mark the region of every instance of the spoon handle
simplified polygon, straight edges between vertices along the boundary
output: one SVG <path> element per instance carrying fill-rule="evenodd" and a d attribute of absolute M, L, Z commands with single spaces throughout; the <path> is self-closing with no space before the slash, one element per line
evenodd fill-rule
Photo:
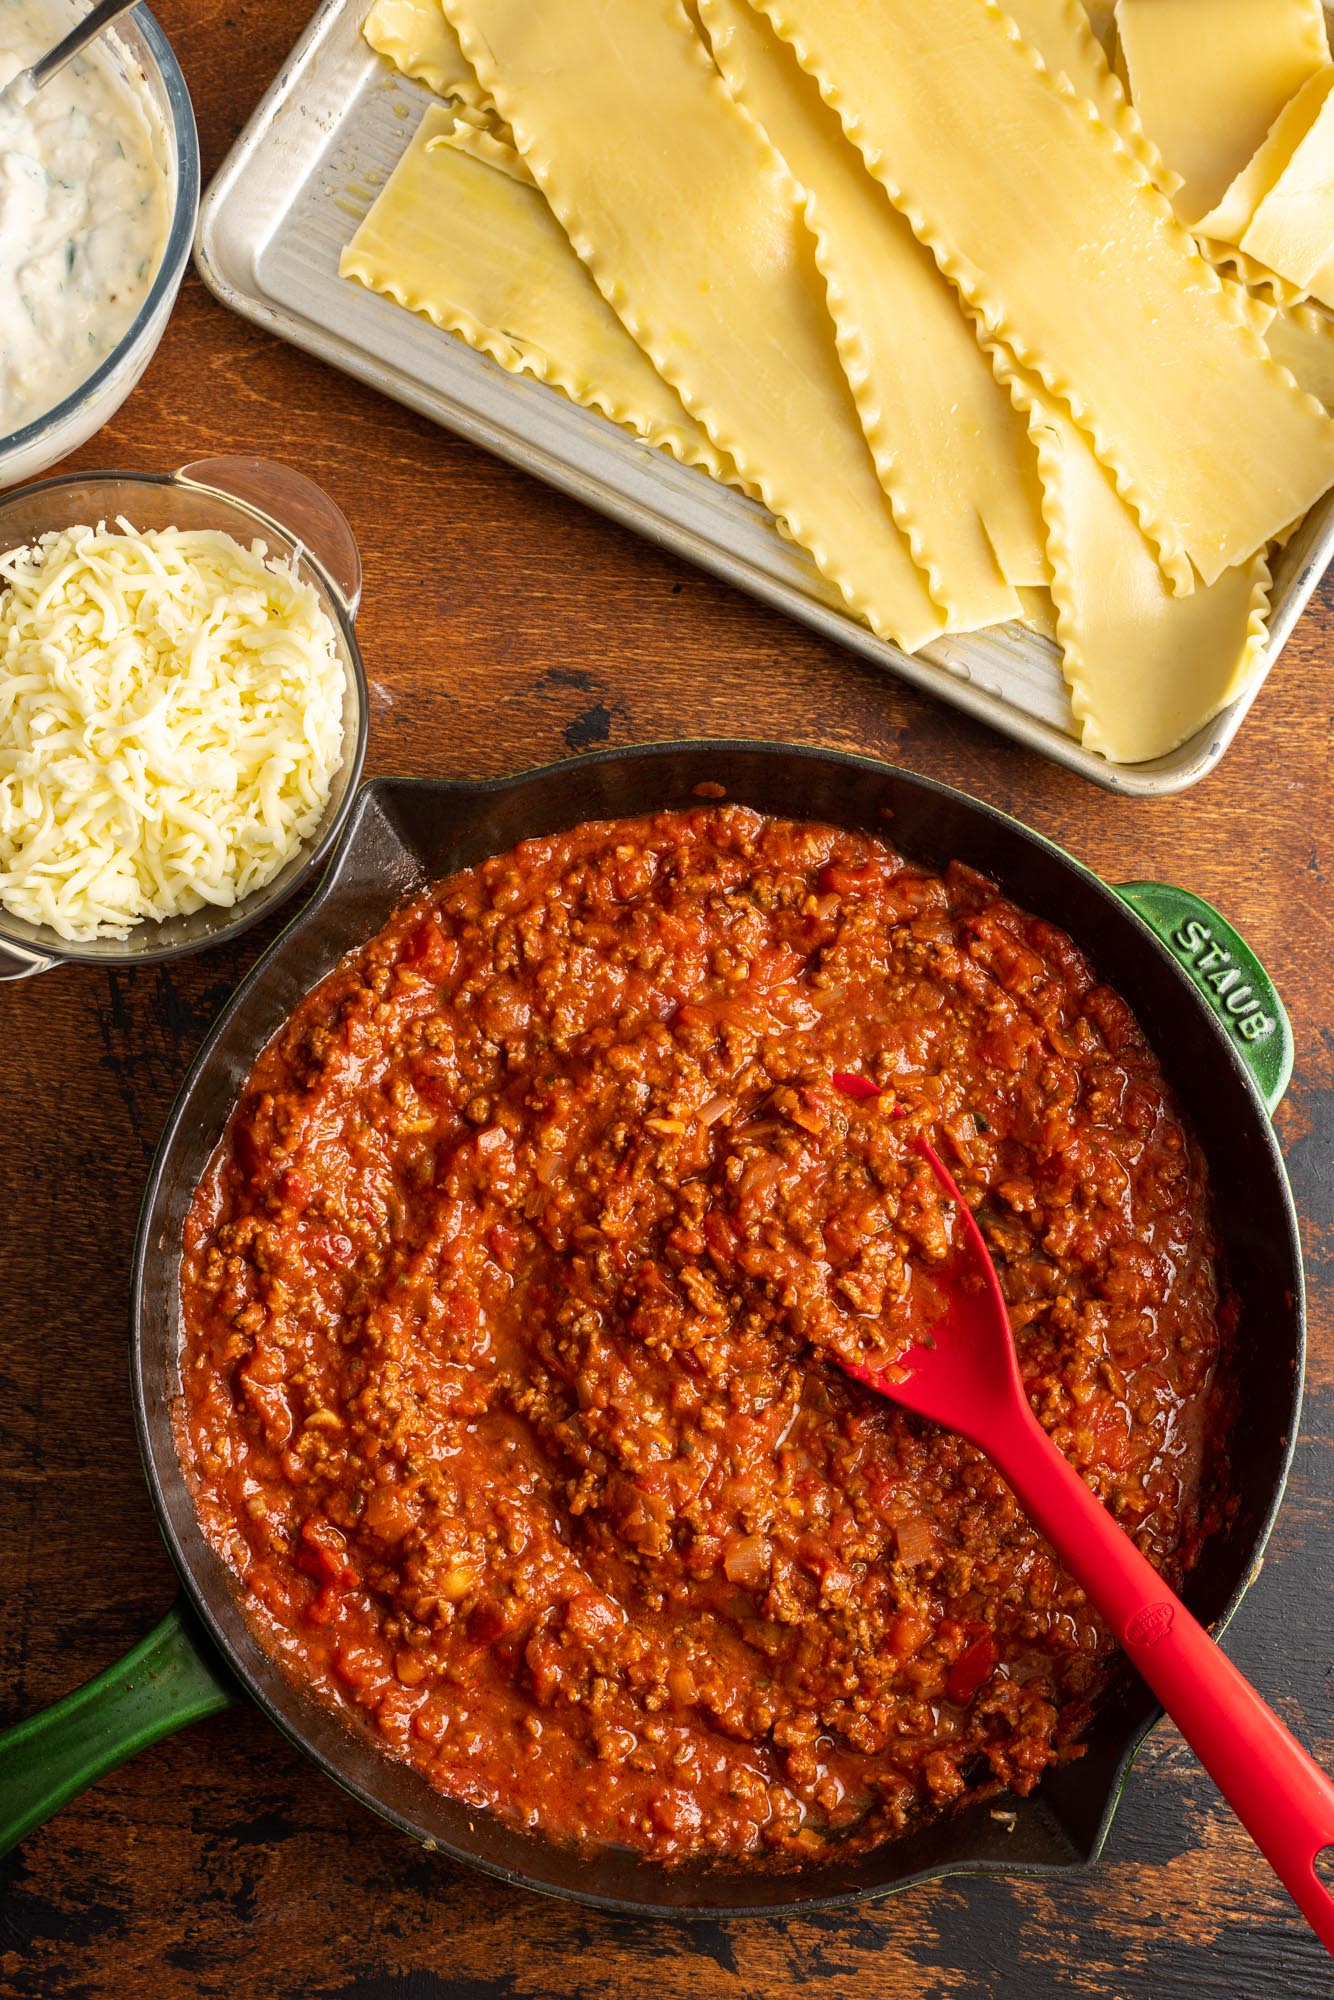
<path fill-rule="evenodd" d="M 1334 1845 L 1334 1784 L 1150 1565 L 1025 1408 L 1029 1425 L 1005 1445 L 989 1439 L 988 1448 L 1023 1505 L 1090 1598 L 1279 1877 L 1328 1951 L 1334 1957 L 1334 1898 L 1314 1867 L 1321 1850 Z"/>
<path fill-rule="evenodd" d="M 78 54 L 121 14 L 127 11 L 133 0 L 97 0 L 97 5 L 28 70 L 29 88 L 34 93 L 42 88 L 64 65 Z"/>

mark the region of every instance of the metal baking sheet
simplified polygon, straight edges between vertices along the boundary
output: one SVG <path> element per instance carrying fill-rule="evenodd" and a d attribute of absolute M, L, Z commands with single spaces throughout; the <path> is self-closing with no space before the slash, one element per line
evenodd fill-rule
<path fill-rule="evenodd" d="M 1174 794 L 1203 778 L 1221 760 L 1260 685 L 1164 759 L 1135 766 L 1112 764 L 1081 747 L 1054 645 L 1016 624 L 936 642 L 912 657 L 875 637 L 846 613 L 804 554 L 781 539 L 764 511 L 694 469 L 682 467 L 556 391 L 509 373 L 426 320 L 338 275 L 338 257 L 433 99 L 365 45 L 359 30 L 370 0 L 325 0 L 215 177 L 201 207 L 194 257 L 206 284 L 231 308 L 785 612 L 910 682 L 1111 790 L 1138 796 Z M 1277 657 L 1334 553 L 1333 494 L 1311 514 L 1277 561 L 1266 671 Z"/>

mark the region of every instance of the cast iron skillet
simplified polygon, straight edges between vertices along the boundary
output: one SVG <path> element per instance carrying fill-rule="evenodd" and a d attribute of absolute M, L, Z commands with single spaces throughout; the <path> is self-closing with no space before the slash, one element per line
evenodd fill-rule
<path fill-rule="evenodd" d="M 242 1687 L 324 1771 L 384 1818 L 426 1845 L 517 1885 L 633 1913 L 730 1914 L 824 1906 L 956 1872 L 1059 1873 L 1097 1857 L 1134 1754 L 1160 1712 L 1137 1679 L 1098 1716 L 1083 1759 L 1049 1774 L 1032 1797 L 979 1803 L 873 1852 L 782 1873 L 705 1863 L 668 1870 L 626 1852 L 577 1854 L 442 1797 L 286 1679 L 246 1626 L 233 1580 L 203 1538 L 176 1454 L 171 1417 L 179 1394 L 178 1253 L 190 1198 L 257 1055 L 306 991 L 428 880 L 579 821 L 693 804 L 702 783 L 759 810 L 874 829 L 934 868 L 956 858 L 986 872 L 1018 903 L 1066 928 L 1135 1009 L 1207 1154 L 1231 1280 L 1240 1298 L 1241 1390 L 1246 1417 L 1232 1468 L 1237 1513 L 1191 1578 L 1186 1599 L 1205 1622 L 1226 1623 L 1254 1574 L 1282 1494 L 1298 1420 L 1304 1353 L 1304 1308 L 1296 1217 L 1267 1113 L 1286 1084 L 1292 1049 L 1284 1011 L 1241 939 L 1206 904 L 1151 884 L 1114 892 L 1060 850 L 996 811 L 936 783 L 865 759 L 776 745 L 695 742 L 607 752 L 492 783 L 377 780 L 360 794 L 345 843 L 317 894 L 241 985 L 198 1055 L 166 1126 L 145 1195 L 135 1256 L 131 1369 L 140 1441 L 154 1505 L 189 1601 L 116 1668 L 0 1741 L 1 1837 L 17 1838 L 92 1779 L 156 1736 L 227 1703 Z"/>

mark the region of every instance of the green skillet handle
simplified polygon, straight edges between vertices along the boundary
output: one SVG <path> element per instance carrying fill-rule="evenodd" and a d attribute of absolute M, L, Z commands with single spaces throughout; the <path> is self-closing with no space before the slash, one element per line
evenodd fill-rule
<path fill-rule="evenodd" d="M 1233 926 L 1200 897 L 1188 891 L 1160 883 L 1139 881 L 1115 885 L 1115 891 L 1150 928 L 1183 968 L 1230 1035 L 1270 1114 L 1274 1113 L 1290 1082 L 1294 1057 L 1293 1035 L 1286 1010 L 1258 958 Z"/>
<path fill-rule="evenodd" d="M 238 1698 L 220 1666 L 210 1660 L 207 1643 L 179 1602 L 146 1638 L 102 1674 L 53 1705 L 0 1734 L 0 1855 L 9 1849 L 99 1778 L 162 1736 L 225 1707 Z"/>

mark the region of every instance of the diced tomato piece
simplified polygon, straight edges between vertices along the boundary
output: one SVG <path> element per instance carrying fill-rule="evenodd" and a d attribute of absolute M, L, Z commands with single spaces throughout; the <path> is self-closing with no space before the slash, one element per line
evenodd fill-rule
<path fill-rule="evenodd" d="M 232 1142 L 236 1160 L 246 1180 L 257 1186 L 263 1186 L 270 1180 L 272 1173 L 272 1135 L 270 1121 L 266 1116 L 261 1123 L 259 1119 L 242 1119 L 236 1126 Z"/>
<path fill-rule="evenodd" d="M 457 955 L 457 949 L 451 940 L 447 940 L 435 919 L 428 919 L 415 929 L 405 942 L 400 963 L 429 979 L 444 979 L 452 969 Z"/>
<path fill-rule="evenodd" d="M 855 1073 L 839 1071 L 832 1074 L 831 1080 L 835 1088 L 846 1096 L 856 1099 L 865 1099 L 879 1096 L 883 1094 L 879 1086 L 866 1076 Z"/>
<path fill-rule="evenodd" d="M 324 1583 L 304 1612 L 307 1623 L 319 1627 L 329 1626 L 336 1617 L 341 1595 L 332 1583 Z"/>
<path fill-rule="evenodd" d="M 829 863 L 818 872 L 817 883 L 821 892 L 840 894 L 853 893 L 882 884 L 886 879 L 884 870 L 874 864 L 867 863 L 852 867 Z"/>
<path fill-rule="evenodd" d="M 313 1251 L 327 1263 L 336 1268 L 343 1269 L 349 1268 L 355 1258 L 355 1247 L 351 1240 L 340 1231 L 332 1228 L 320 1228 L 311 1232 L 308 1240 Z"/>
<path fill-rule="evenodd" d="M 990 1632 L 984 1630 L 976 1636 L 950 1670 L 947 1681 L 947 1694 L 950 1701 L 958 1705 L 966 1705 L 974 1696 L 994 1671 L 998 1658 L 997 1648 Z"/>
<path fill-rule="evenodd" d="M 724 1210 L 710 1208 L 704 1216 L 701 1227 L 713 1266 L 725 1280 L 731 1278 L 736 1272 L 736 1255 L 741 1236 L 736 1226 Z"/>
<path fill-rule="evenodd" d="M 507 1620 L 500 1604 L 490 1599 L 483 1599 L 476 1604 L 469 1621 L 469 1634 L 474 1638 L 489 1644 L 499 1639 L 507 1631 Z"/>
<path fill-rule="evenodd" d="M 900 1610 L 894 1615 L 887 1636 L 889 1650 L 896 1659 L 905 1660 L 913 1657 L 920 1649 L 930 1635 L 930 1629 L 925 1620 L 907 1610 Z"/>
<path fill-rule="evenodd" d="M 358 1582 L 356 1572 L 348 1564 L 345 1538 L 331 1523 L 319 1516 L 309 1516 L 300 1529 L 301 1546 L 296 1557 L 297 1566 L 307 1575 L 322 1583 L 331 1583 L 347 1589 Z"/>
<path fill-rule="evenodd" d="M 589 1645 L 604 1643 L 619 1630 L 624 1621 L 624 1615 L 614 1601 L 596 1592 L 578 1592 L 566 1604 L 564 1618 L 566 1630 Z"/>
<path fill-rule="evenodd" d="M 522 1233 L 504 1221 L 497 1221 L 487 1233 L 487 1245 L 496 1261 L 505 1272 L 513 1272 L 525 1240 Z"/>

